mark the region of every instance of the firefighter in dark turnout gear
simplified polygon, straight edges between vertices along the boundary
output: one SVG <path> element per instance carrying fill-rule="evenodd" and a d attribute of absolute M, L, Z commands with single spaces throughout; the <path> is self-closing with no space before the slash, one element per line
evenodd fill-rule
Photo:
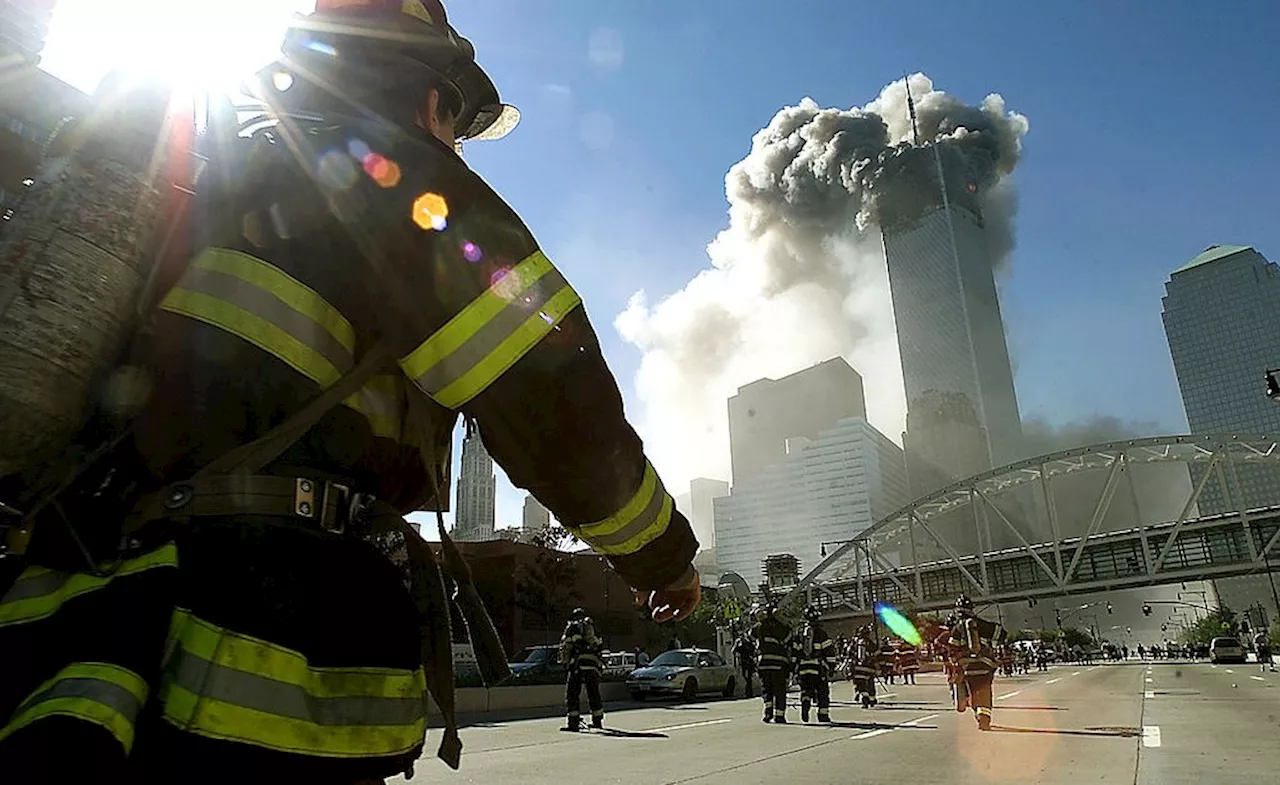
<path fill-rule="evenodd" d="M 753 680 L 757 667 L 756 661 L 757 657 L 755 643 L 748 632 L 743 632 L 738 638 L 734 647 L 735 664 L 743 676 L 744 686 L 744 697 L 753 698 Z"/>
<path fill-rule="evenodd" d="M 599 686 L 602 663 L 603 642 L 596 635 L 592 621 L 583 608 L 577 608 L 572 613 L 561 639 L 560 648 L 560 660 L 567 666 L 566 693 L 567 722 L 565 730 L 578 732 L 580 725 L 580 702 L 582 687 L 586 689 L 593 727 L 602 728 L 604 715 Z"/>
<path fill-rule="evenodd" d="M 835 644 L 820 623 L 820 611 L 815 606 L 807 606 L 804 612 L 805 621 L 793 634 L 791 640 L 791 654 L 801 692 L 801 716 L 803 722 L 809 722 L 811 704 L 817 702 L 817 718 L 820 723 L 830 723 L 830 690 L 829 679 L 834 667 Z"/>
<path fill-rule="evenodd" d="M 956 711 L 962 713 L 972 706 L 980 730 L 989 730 L 992 722 L 992 684 L 997 665 L 996 655 L 1005 638 L 1005 632 L 998 624 L 981 619 L 975 615 L 972 601 L 962 595 L 956 602 L 957 623 L 951 628 L 948 644 L 958 672 L 956 687 Z"/>
<path fill-rule="evenodd" d="M 920 669 L 919 651 L 917 646 L 904 641 L 901 649 L 900 658 L 900 665 L 904 680 L 904 684 L 915 684 L 917 675 Z"/>
<path fill-rule="evenodd" d="M 138 490 L 116 519 L 102 508 L 68 513 L 87 528 L 131 521 L 126 550 L 93 571 L 50 557 L 42 526 L 31 537 L 27 568 L 0 598 L 0 769 L 9 781 L 229 782 L 247 778 L 322 783 L 374 781 L 406 771 L 422 754 L 426 721 L 423 623 L 400 570 L 364 535 L 370 507 L 397 516 L 444 500 L 452 430 L 460 416 L 475 422 L 488 450 L 516 485 L 529 490 L 572 532 L 605 556 L 661 621 L 690 614 L 699 598 L 695 539 L 624 417 L 621 397 L 578 296 L 511 208 L 454 152 L 457 138 L 483 138 L 508 116 L 468 43 L 449 26 L 438 0 L 320 0 L 317 13 L 291 28 L 283 57 L 253 87 L 272 111 L 240 141 L 246 151 L 199 217 L 192 261 L 167 294 L 135 356 L 150 393 L 111 466 Z M 373 366 L 384 352 L 391 361 L 268 465 L 250 474 L 195 474 L 298 412 L 364 361 Z"/>
<path fill-rule="evenodd" d="M 854 700 L 861 703 L 863 708 L 868 708 L 876 705 L 876 681 L 879 675 L 879 652 L 871 627 L 865 626 L 859 629 L 851 645 L 850 659 L 854 685 Z"/>
<path fill-rule="evenodd" d="M 786 700 L 792 663 L 787 643 L 792 630 L 777 616 L 775 607 L 769 603 L 759 613 L 760 620 L 753 631 L 758 657 L 758 665 L 762 686 L 762 697 L 764 706 L 763 721 L 785 724 Z"/>

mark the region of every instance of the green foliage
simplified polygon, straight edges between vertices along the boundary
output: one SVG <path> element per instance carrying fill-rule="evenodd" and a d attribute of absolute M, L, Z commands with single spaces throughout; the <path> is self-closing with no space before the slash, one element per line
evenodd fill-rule
<path fill-rule="evenodd" d="M 1226 606 L 1219 606 L 1189 627 L 1183 630 L 1179 637 L 1180 642 L 1208 646 L 1214 637 L 1233 636 L 1238 635 L 1239 629 L 1235 619 L 1236 613 Z"/>
<path fill-rule="evenodd" d="M 1091 648 L 1094 644 L 1093 638 L 1088 632 L 1075 628 L 1068 627 L 1061 630 L 1060 637 L 1062 641 L 1066 646 L 1071 647 L 1079 646 L 1085 649 Z"/>
<path fill-rule="evenodd" d="M 558 638 L 558 629 L 579 599 L 577 588 L 577 566 L 572 555 L 561 551 L 544 547 L 537 555 L 531 564 L 522 564 L 517 569 L 515 580 L 515 603 L 521 608 L 537 616 L 547 631 L 548 642 L 553 634 Z"/>

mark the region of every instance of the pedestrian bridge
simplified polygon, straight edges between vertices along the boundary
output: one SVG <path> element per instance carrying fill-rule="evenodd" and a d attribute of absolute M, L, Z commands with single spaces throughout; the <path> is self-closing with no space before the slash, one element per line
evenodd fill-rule
<path fill-rule="evenodd" d="M 1280 506 L 1250 507 L 1250 498 L 1264 498 L 1268 474 L 1280 475 L 1280 436 L 1188 435 L 1156 437 L 1093 445 L 1025 460 L 960 481 L 909 504 L 844 543 L 799 581 L 782 602 L 807 598 L 831 617 L 866 613 L 878 602 L 922 610 L 949 608 L 961 592 L 982 604 L 1244 575 L 1272 569 L 1272 556 L 1280 556 Z"/>

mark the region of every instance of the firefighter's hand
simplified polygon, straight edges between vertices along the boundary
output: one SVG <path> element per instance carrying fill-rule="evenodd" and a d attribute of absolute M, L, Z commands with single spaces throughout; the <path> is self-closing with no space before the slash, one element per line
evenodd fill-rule
<path fill-rule="evenodd" d="M 653 620 L 660 623 L 672 620 L 682 620 L 688 617 L 698 605 L 701 595 L 700 578 L 696 569 L 691 566 L 681 578 L 664 588 L 650 592 L 638 590 L 635 594 L 637 605 L 646 605 L 651 608 Z"/>

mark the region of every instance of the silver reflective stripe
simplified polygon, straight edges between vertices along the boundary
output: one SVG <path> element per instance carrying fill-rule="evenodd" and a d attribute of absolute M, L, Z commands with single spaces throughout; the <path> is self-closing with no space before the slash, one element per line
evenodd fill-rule
<path fill-rule="evenodd" d="M 131 722 L 135 722 L 142 705 L 138 698 L 128 690 L 109 681 L 90 678 L 64 678 L 57 681 L 47 689 L 31 696 L 20 706 L 14 714 L 16 716 L 42 702 L 62 698 L 83 698 L 109 707 Z"/>
<path fill-rule="evenodd" d="M 179 284 L 180 288 L 209 296 L 234 305 L 272 324 L 326 359 L 341 373 L 351 368 L 354 361 L 351 352 L 326 329 L 310 316 L 296 310 L 269 292 L 239 278 L 202 267 L 192 265 Z"/>
<path fill-rule="evenodd" d="M 666 511 L 668 518 L 671 510 L 665 506 L 669 497 L 663 486 L 659 482 L 646 506 L 631 522 L 614 532 L 602 535 L 592 534 L 589 526 L 582 529 L 593 547 L 604 547 L 622 545 L 654 525 Z"/>
<path fill-rule="evenodd" d="M 0 600 L 0 603 L 8 603 L 53 593 L 62 588 L 71 577 L 71 573 L 49 571 L 26 577 L 20 577 Z"/>
<path fill-rule="evenodd" d="M 211 663 L 178 646 L 169 665 L 169 674 L 174 684 L 194 694 L 265 713 L 328 726 L 396 726 L 409 725 L 426 717 L 426 704 L 421 698 L 394 698 L 363 696 L 337 697 L 316 697 L 299 686 Z"/>
<path fill-rule="evenodd" d="M 506 305 L 462 343 L 417 377 L 414 382 L 429 394 L 438 393 L 463 376 L 498 349 L 500 344 L 516 332 L 530 317 L 544 307 L 550 299 L 570 285 L 558 270 L 551 268 L 528 287 L 512 296 Z M 503 284 L 501 280 L 493 288 L 502 289 Z M 507 276 L 517 275 L 514 271 Z"/>

